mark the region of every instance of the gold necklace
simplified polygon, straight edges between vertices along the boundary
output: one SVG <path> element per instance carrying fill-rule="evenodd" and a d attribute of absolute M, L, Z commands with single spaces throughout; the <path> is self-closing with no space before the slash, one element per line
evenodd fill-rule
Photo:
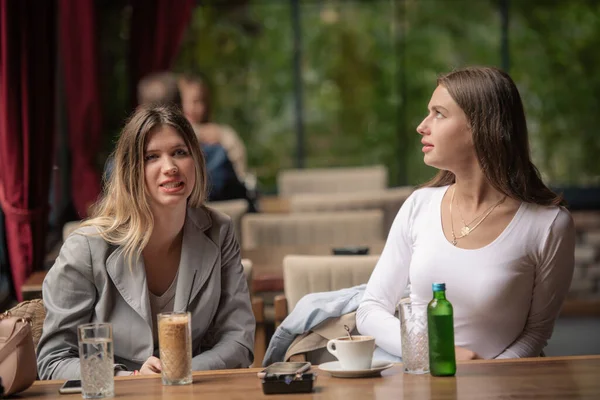
<path fill-rule="evenodd" d="M 479 215 L 472 219 L 470 223 L 466 223 L 462 214 L 461 209 L 459 205 L 457 199 L 457 207 L 461 221 L 463 225 L 461 229 L 461 233 L 462 237 L 467 236 L 475 227 L 471 228 L 470 226 L 476 221 L 480 219 L 485 213 L 486 217 L 489 214 L 488 211 L 492 210 L 500 204 L 504 202 L 506 196 L 505 196 L 495 204 L 491 206 Z M 455 188 L 454 186 L 453 197 L 454 195 Z"/>
<path fill-rule="evenodd" d="M 454 201 L 455 194 L 455 190 L 456 186 L 454 186 L 451 198 L 450 209 L 451 229 L 452 239 L 452 243 L 455 247 L 457 244 L 457 240 L 463 238 L 467 236 L 479 226 L 491 213 L 495 208 L 505 201 L 506 195 L 500 200 L 488 209 L 480 220 L 471 228 L 464 226 L 461 230 L 461 235 L 457 237 L 454 231 L 453 222 L 452 205 Z M 459 211 L 460 214 L 460 208 Z M 464 219 L 463 222 L 464 225 Z"/>

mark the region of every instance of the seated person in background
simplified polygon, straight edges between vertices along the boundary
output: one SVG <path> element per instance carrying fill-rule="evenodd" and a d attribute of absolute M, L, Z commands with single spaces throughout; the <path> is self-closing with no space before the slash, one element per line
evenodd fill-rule
<path fill-rule="evenodd" d="M 216 141 L 211 139 L 205 140 L 208 136 L 199 133 L 207 131 L 197 129 L 198 125 L 194 129 L 204 152 L 208 176 L 207 181 L 208 188 L 207 201 L 218 201 L 236 199 L 246 199 L 249 203 L 249 211 L 255 210 L 253 202 L 250 198 L 247 189 L 239 179 L 225 149 Z M 178 80 L 175 74 L 168 72 L 161 72 L 146 76 L 138 83 L 138 99 L 140 106 L 149 105 L 174 105 L 181 108 L 182 104 Z M 113 169 L 113 159 L 108 157 L 105 167 L 105 180 L 107 181 Z M 245 169 L 245 149 L 243 149 L 243 165 Z M 192 107 L 197 112 L 199 107 Z M 222 137 L 230 137 L 227 133 Z"/>
<path fill-rule="evenodd" d="M 124 128 L 114 151 L 115 168 L 91 217 L 66 240 L 55 263 L 44 280 L 43 295 L 47 313 L 38 349 L 38 369 L 41 379 L 71 379 L 80 377 L 77 332 L 77 325 L 93 322 L 113 323 L 115 373 L 125 374 L 138 369 L 142 375 L 160 373 L 161 364 L 158 358 L 157 313 L 184 310 L 187 306 L 192 316 L 192 369 L 199 370 L 248 367 L 252 363 L 255 324 L 237 242 L 230 218 L 203 206 L 206 194 L 206 169 L 203 156 L 191 125 L 175 107 L 140 106 Z"/>
<path fill-rule="evenodd" d="M 193 126 L 205 154 L 209 177 L 210 188 L 208 197 L 209 201 L 219 201 L 237 199 L 247 199 L 250 213 L 256 211 L 255 184 L 249 185 L 253 180 L 249 178 L 246 172 L 246 150 L 242 141 L 231 127 L 210 122 L 211 106 L 209 87 L 204 79 L 193 75 L 183 75 L 179 81 L 181 93 L 183 112 Z"/>
<path fill-rule="evenodd" d="M 146 76 L 139 81 L 138 86 L 138 105 L 147 105 L 152 104 L 156 105 L 160 104 L 165 105 L 174 105 L 180 108 L 182 107 L 182 101 L 177 78 L 175 74 L 168 72 L 161 72 Z"/>
<path fill-rule="evenodd" d="M 177 78 L 175 74 L 168 72 L 161 72 L 148 75 L 141 79 L 137 87 L 137 98 L 139 106 L 150 105 L 169 105 L 181 108 L 182 104 Z M 105 181 L 108 181 L 115 165 L 112 156 L 109 156 L 105 163 L 103 176 Z"/>
<path fill-rule="evenodd" d="M 229 126 L 217 124 L 211 121 L 211 115 L 212 107 L 210 90 L 206 80 L 198 76 L 192 75 L 183 75 L 179 80 L 182 102 L 182 108 L 184 113 L 194 128 L 201 142 L 208 145 L 219 144 L 226 150 L 227 156 L 231 162 L 239 180 L 243 182 L 246 178 L 247 162 L 246 149 L 244 144 L 235 131 Z"/>
<path fill-rule="evenodd" d="M 205 156 L 210 188 L 208 194 L 208 201 L 220 201 L 236 199 L 248 199 L 246 187 L 240 182 L 234 170 L 232 163 L 228 158 L 225 150 L 219 143 L 212 144 L 200 143 Z"/>
<path fill-rule="evenodd" d="M 564 201 L 544 184 L 530 158 L 526 120 L 520 96 L 514 82 L 506 73 L 494 68 L 473 67 L 455 71 L 439 78 L 428 107 L 428 114 L 416 130 L 422 137 L 425 164 L 440 169 L 436 177 L 411 195 L 403 205 L 396 218 L 379 261 L 368 283 L 364 297 L 357 312 L 357 327 L 361 334 L 374 336 L 377 345 L 393 355 L 402 356 L 399 322 L 393 312 L 410 280 L 411 300 L 425 305 L 432 299 L 432 282 L 446 282 L 448 300 L 454 305 L 454 326 L 457 359 L 538 357 L 546 345 L 570 285 L 574 267 L 575 229 L 570 213 L 562 206 Z"/>

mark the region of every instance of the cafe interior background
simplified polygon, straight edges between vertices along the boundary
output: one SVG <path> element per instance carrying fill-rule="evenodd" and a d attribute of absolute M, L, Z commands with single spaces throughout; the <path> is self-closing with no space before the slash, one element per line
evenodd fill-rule
<path fill-rule="evenodd" d="M 169 1 L 105 0 L 60 0 L 7 2 L 2 0 L 1 35 L 10 38 L 1 51 L 9 56 L 0 60 L 1 95 L 0 130 L 0 311 L 22 299 L 20 289 L 33 272 L 50 269 L 62 242 L 65 223 L 86 217 L 87 207 L 100 193 L 102 168 L 126 117 L 135 107 L 135 85 L 144 74 L 161 71 L 201 73 L 209 78 L 213 91 L 214 121 L 232 126 L 246 145 L 249 172 L 255 177 L 257 190 L 263 198 L 278 196 L 278 174 L 289 169 L 384 166 L 388 188 L 413 187 L 433 176 L 434 171 L 423 164 L 416 127 L 423 117 L 437 75 L 465 65 L 493 65 L 507 70 L 518 84 L 527 113 L 532 156 L 547 183 L 565 195 L 577 226 L 576 269 L 569 295 L 573 307 L 559 318 L 546 355 L 600 354 L 600 199 L 600 95 L 600 2 L 581 0 L 179 0 L 174 7 Z M 21 98 L 20 110 L 6 106 Z"/>

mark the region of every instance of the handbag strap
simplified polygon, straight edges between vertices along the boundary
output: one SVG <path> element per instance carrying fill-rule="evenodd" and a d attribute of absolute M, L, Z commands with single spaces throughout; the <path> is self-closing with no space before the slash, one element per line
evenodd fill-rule
<path fill-rule="evenodd" d="M 0 323 L 11 323 L 17 328 L 13 330 L 13 334 L 7 338 L 7 340 L 2 348 L 0 348 L 0 362 L 7 358 L 18 346 L 27 336 L 30 331 L 27 328 L 26 322 L 20 319 L 15 319 L 13 320 L 1 320 Z M 21 326 L 17 326 L 17 324 L 22 324 Z"/>

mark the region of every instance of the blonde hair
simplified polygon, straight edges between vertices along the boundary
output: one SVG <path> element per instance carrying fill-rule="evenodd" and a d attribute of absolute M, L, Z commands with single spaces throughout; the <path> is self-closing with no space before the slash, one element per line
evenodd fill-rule
<path fill-rule="evenodd" d="M 82 226 L 95 226 L 98 230 L 98 234 L 110 244 L 121 246 L 130 268 L 138 261 L 153 232 L 154 218 L 148 201 L 149 195 L 145 184 L 144 165 L 144 155 L 148 134 L 162 126 L 169 126 L 175 129 L 183 139 L 195 163 L 195 185 L 188 199 L 188 205 L 193 208 L 201 207 L 204 203 L 207 193 L 207 174 L 204 157 L 192 126 L 177 108 L 163 105 L 148 105 L 139 107 L 123 128 L 115 150 L 111 156 L 114 161 L 114 170 L 106 182 L 103 195 L 93 207 L 91 217 L 82 224 Z"/>

